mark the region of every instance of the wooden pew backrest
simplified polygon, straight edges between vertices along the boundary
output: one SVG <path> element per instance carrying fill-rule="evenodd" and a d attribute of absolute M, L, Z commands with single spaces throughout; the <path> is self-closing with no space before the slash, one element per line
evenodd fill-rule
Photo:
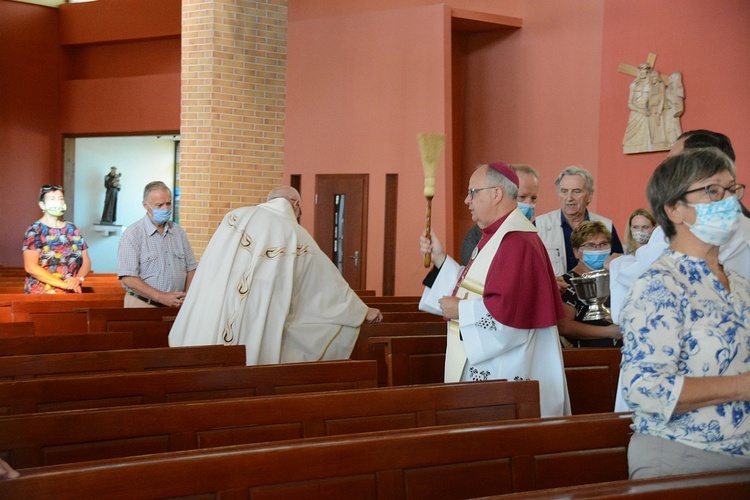
<path fill-rule="evenodd" d="M 188 403 L 147 405 L 99 410 L 55 412 L 0 418 L 0 456 L 16 468 L 24 468 L 144 454 L 283 440 L 465 423 L 474 423 L 539 417 L 539 384 L 533 381 L 513 382 L 494 381 L 481 383 L 441 384 L 395 388 L 350 390 Z"/>
<path fill-rule="evenodd" d="M 77 409 L 85 409 L 171 402 L 194 401 L 227 398 L 250 397 L 261 395 L 287 394 L 377 387 L 377 366 L 375 361 L 338 361 L 204 369 L 170 370 L 134 373 L 41 378 L 11 382 L 0 382 L 0 415 L 22 414 Z"/>
<path fill-rule="evenodd" d="M 342 498 L 374 499 L 393 498 L 468 498 L 623 479 L 627 477 L 626 449 L 630 434 L 630 416 L 611 414 L 549 419 L 536 419 L 399 431 L 390 431 L 268 444 L 230 447 L 29 469 L 18 479 L 0 482 L 0 497 L 8 500 L 36 498 L 93 498 L 126 499 L 200 496 L 210 498 L 294 498 L 317 499 Z"/>
<path fill-rule="evenodd" d="M 38 354 L 0 357 L 0 380 L 7 380 L 68 375 L 88 375 L 108 373 L 159 370 L 179 368 L 236 366 L 245 366 L 245 346 L 210 346 L 153 348 Z"/>

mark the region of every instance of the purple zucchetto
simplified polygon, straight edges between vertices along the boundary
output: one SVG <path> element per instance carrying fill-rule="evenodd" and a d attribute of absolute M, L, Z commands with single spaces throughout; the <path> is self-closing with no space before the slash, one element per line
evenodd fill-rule
<path fill-rule="evenodd" d="M 489 163 L 489 166 L 503 175 L 513 183 L 517 187 L 519 187 L 519 179 L 516 173 L 509 165 L 502 162 Z"/>

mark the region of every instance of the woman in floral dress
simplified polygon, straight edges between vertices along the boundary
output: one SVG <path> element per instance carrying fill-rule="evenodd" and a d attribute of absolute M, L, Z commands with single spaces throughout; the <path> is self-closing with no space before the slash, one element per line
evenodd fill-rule
<path fill-rule="evenodd" d="M 81 286 L 91 267 L 86 243 L 78 228 L 73 224 L 64 220 L 63 215 L 66 209 L 63 188 L 58 185 L 45 185 L 39 192 L 39 206 L 43 213 L 41 218 L 30 226 L 26 231 L 23 246 L 24 267 L 27 273 L 24 292 L 40 294 L 49 293 L 81 293 Z"/>

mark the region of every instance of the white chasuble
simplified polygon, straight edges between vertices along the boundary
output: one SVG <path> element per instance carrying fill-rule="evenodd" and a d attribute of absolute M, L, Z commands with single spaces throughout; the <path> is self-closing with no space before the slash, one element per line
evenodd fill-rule
<path fill-rule="evenodd" d="M 463 268 L 449 257 L 444 262 L 432 287 L 426 287 L 419 309 L 442 316 L 438 301 L 442 296 L 454 294 L 462 299 L 459 303 L 459 319 L 448 322 L 445 377 L 445 382 L 500 379 L 515 380 L 538 380 L 540 385 L 540 410 L 542 416 L 570 415 L 570 407 L 558 333 L 556 325 L 543 328 L 520 329 L 505 325 L 495 320 L 486 308 L 482 296 L 489 268 L 505 235 L 513 231 L 536 232 L 534 228 L 519 210 L 514 210 L 473 260 L 462 282 L 455 287 Z"/>
<path fill-rule="evenodd" d="M 209 345 L 246 345 L 247 365 L 345 359 L 350 356 L 368 308 L 348 285 L 330 259 L 320 249 L 310 234 L 297 223 L 292 207 L 286 199 L 278 198 L 254 207 L 241 208 L 226 215 L 207 247 L 169 336 L 170 346 Z"/>

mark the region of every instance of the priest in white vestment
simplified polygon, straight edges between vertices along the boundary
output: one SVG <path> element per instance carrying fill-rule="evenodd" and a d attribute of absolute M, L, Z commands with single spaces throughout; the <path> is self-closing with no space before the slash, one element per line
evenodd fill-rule
<path fill-rule="evenodd" d="M 439 240 L 433 236 L 431 240 L 422 235 L 420 243 L 422 253 L 431 252 L 436 278 L 426 287 L 419 309 L 449 318 L 445 374 L 445 382 L 498 379 L 539 381 L 541 416 L 570 415 L 570 407 L 557 324 L 564 312 L 554 273 L 546 250 L 534 227 L 517 207 L 518 175 L 504 162 L 479 166 L 470 179 L 468 196 L 465 201 L 483 234 L 467 266 L 463 267 L 446 255 Z"/>
<path fill-rule="evenodd" d="M 368 308 L 349 286 L 331 260 L 320 249 L 312 237 L 298 222 L 300 202 L 299 193 L 293 188 L 285 186 L 271 191 L 267 202 L 254 207 L 244 207 L 228 213 L 211 239 L 201 259 L 192 284 L 169 335 L 169 346 L 218 345 L 246 345 L 247 365 L 253 365 L 344 359 L 350 356 L 363 321 L 378 322 L 383 318 L 379 310 Z"/>

